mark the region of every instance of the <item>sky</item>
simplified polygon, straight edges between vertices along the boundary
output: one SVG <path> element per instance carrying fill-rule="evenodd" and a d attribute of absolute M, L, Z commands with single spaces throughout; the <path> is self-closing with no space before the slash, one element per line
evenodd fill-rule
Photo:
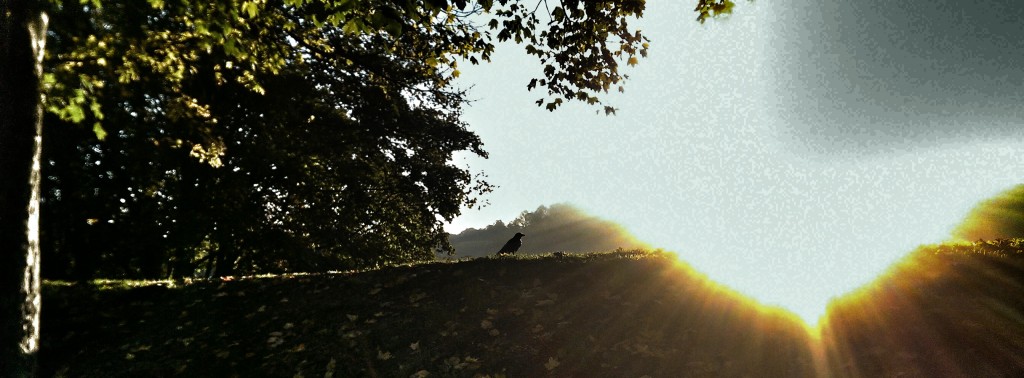
<path fill-rule="evenodd" d="M 446 228 L 451 232 L 514 219 L 521 211 L 563 202 L 617 223 L 651 246 L 673 252 L 708 277 L 770 305 L 779 305 L 814 323 L 830 299 L 863 285 L 918 245 L 943 241 L 976 203 L 1022 182 L 1024 139 L 1021 105 L 1024 85 L 1024 32 L 1020 26 L 1024 11 L 1010 0 L 974 1 L 969 9 L 952 0 L 845 0 L 821 3 L 807 0 L 739 1 L 733 15 L 698 24 L 689 1 L 648 1 L 645 17 L 635 23 L 651 40 L 650 56 L 623 70 L 630 76 L 624 94 L 606 94 L 604 101 L 618 108 L 617 116 L 596 115 L 597 108 L 573 103 L 551 113 L 533 104 L 542 94 L 525 90 L 529 79 L 540 74 L 541 66 L 515 46 L 500 46 L 492 64 L 461 66 L 461 85 L 472 88 L 464 119 L 483 140 L 490 159 L 459 155 L 455 161 L 475 172 L 483 171 L 498 188 L 483 198 L 490 204 L 482 209 L 467 209 Z"/>

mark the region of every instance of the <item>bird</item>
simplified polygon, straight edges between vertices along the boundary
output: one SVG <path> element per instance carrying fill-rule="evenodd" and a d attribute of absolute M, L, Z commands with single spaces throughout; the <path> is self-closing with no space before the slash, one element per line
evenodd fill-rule
<path fill-rule="evenodd" d="M 518 232 L 501 248 L 497 255 L 508 254 L 515 254 L 522 245 L 522 237 L 526 235 Z"/>

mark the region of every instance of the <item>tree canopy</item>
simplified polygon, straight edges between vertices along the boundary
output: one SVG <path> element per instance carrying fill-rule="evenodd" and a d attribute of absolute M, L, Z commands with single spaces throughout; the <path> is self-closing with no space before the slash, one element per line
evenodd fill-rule
<path fill-rule="evenodd" d="M 110 1 L 50 1 L 51 24 L 43 81 L 47 114 L 45 131 L 44 232 L 49 276 L 88 278 L 93 275 L 151 277 L 345 269 L 432 258 L 436 250 L 452 251 L 441 225 L 492 188 L 483 177 L 451 162 L 453 154 L 462 150 L 486 157 L 482 143 L 460 118 L 467 94 L 452 83 L 462 62 L 488 62 L 498 42 L 518 43 L 541 63 L 539 75 L 524 85 L 542 93 L 536 104 L 552 110 L 569 101 L 580 101 L 614 111 L 599 95 L 624 88 L 618 64 L 632 65 L 647 54 L 648 40 L 629 23 L 644 13 L 644 0 L 564 1 L 555 2 L 406 0 L 379 1 L 275 0 L 200 2 L 188 0 Z M 730 10 L 730 2 L 698 2 L 699 20 Z"/>
<path fill-rule="evenodd" d="M 40 308 L 40 242 L 52 275 L 180 276 L 244 272 L 359 267 L 433 257 L 433 248 L 451 249 L 440 226 L 491 186 L 450 161 L 454 152 L 467 151 L 486 156 L 480 141 L 459 118 L 466 94 L 451 85 L 460 61 L 488 61 L 496 43 L 513 41 L 539 60 L 542 70 L 526 87 L 545 91 L 537 103 L 553 111 L 568 100 L 603 105 L 607 114 L 615 109 L 600 102 L 599 95 L 621 87 L 620 62 L 633 66 L 648 51 L 647 39 L 628 22 L 644 13 L 644 0 L 552 1 L 470 0 L 227 0 L 215 1 L 177 0 L 27 0 L 0 2 L 0 174 L 0 253 L 2 257 L 0 301 L 0 363 L 13 377 L 34 375 Z M 731 10 L 730 0 L 697 0 L 699 21 Z"/>

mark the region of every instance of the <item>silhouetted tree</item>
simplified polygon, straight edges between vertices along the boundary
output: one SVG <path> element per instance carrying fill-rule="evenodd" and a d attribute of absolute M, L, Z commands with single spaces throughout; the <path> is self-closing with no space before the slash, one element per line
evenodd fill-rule
<path fill-rule="evenodd" d="M 99 139 L 147 137 L 161 156 L 152 166 L 117 148 L 84 153 L 104 157 L 94 168 L 103 176 L 86 179 L 130 182 L 104 194 L 116 203 L 75 210 L 76 219 L 66 220 L 87 232 L 117 224 L 117 219 L 89 217 L 92 211 L 133 208 L 126 217 L 137 219 L 154 216 L 137 237 L 164 240 L 203 233 L 195 230 L 214 223 L 213 238 L 240 238 L 263 231 L 231 223 L 198 218 L 183 222 L 159 214 L 189 215 L 199 210 L 168 194 L 176 186 L 184 197 L 220 185 L 223 179 L 188 164 L 166 164 L 186 157 L 220 168 L 231 145 L 225 144 L 222 117 L 226 111 L 217 95 L 229 85 L 265 95 L 269 79 L 307 63 L 306 73 L 329 66 L 344 79 L 362 81 L 364 90 L 348 94 L 400 108 L 352 117 L 374 107 L 348 107 L 327 101 L 320 104 L 353 121 L 359 131 L 379 126 L 400 133 L 383 138 L 404 150 L 406 128 L 411 117 L 419 129 L 458 121 L 458 112 L 444 105 L 462 103 L 462 95 L 430 103 L 436 88 L 450 91 L 450 79 L 458 75 L 457 59 L 488 60 L 496 40 L 520 43 L 543 64 L 543 75 L 527 86 L 547 88 L 549 96 L 537 102 L 552 110 L 567 100 L 599 104 L 597 96 L 625 78 L 617 70 L 620 58 L 632 66 L 647 50 L 646 38 L 628 27 L 627 18 L 643 15 L 643 0 L 563 1 L 553 8 L 544 2 L 545 17 L 537 17 L 540 3 L 528 5 L 509 0 L 447 1 L 396 0 L 377 2 L 319 0 L 221 1 L 167 0 L 129 1 L 0 1 L 0 76 L 0 149 L 3 153 L 0 214 L 3 266 L 0 284 L 1 363 L 15 375 L 30 375 L 32 342 L 38 315 L 38 229 L 40 105 L 64 122 L 88 125 Z M 429 196 L 430 185 L 461 193 L 458 198 L 413 209 L 380 205 L 343 212 L 346 217 L 396 219 L 414 213 L 415 230 L 380 230 L 380 221 L 365 223 L 365 241 L 400 249 L 402 242 L 427 243 L 440 241 L 439 218 L 450 219 L 473 191 L 486 190 L 486 185 L 466 188 L 465 171 L 452 183 L 450 175 L 395 169 L 375 171 L 378 184 L 347 200 L 380 199 L 391 186 L 413 183 Z M 154 270 L 167 251 L 133 260 L 122 254 L 119 263 L 125 269 Z M 408 159 L 385 145 L 380 154 L 363 160 L 369 168 Z M 698 20 L 729 9 L 730 1 L 698 0 Z M 228 264 L 246 254 L 230 245 L 202 258 Z M 372 69 L 387 66 L 413 70 L 416 81 L 396 85 L 388 71 Z M 34 59 L 42 49 L 42 36 L 49 36 L 56 49 L 46 53 L 48 71 L 43 76 Z M 428 139 L 428 145 L 445 151 L 480 148 L 471 141 L 455 146 L 446 144 L 450 138 Z M 341 87 L 303 76 L 315 89 L 344 97 Z M 277 212 L 319 206 L 331 201 L 298 201 Z M 250 203 L 224 204 L 235 215 L 251 211 Z M 346 50 L 346 43 L 379 49 L 367 55 Z M 193 262 L 181 250 L 175 265 L 188 270 Z M 50 246 L 69 245 L 84 236 L 67 235 Z M 53 191 L 53 202 L 75 206 L 75 201 Z M 494 17 L 486 26 L 472 23 L 482 12 Z M 314 172 L 329 168 L 307 159 L 303 166 Z M 91 245 L 110 244 L 110 238 L 91 237 Z M 47 34 L 46 14 L 54 18 L 54 29 Z M 284 202 L 290 194 L 273 192 L 270 196 Z M 282 231 L 277 238 L 307 237 Z M 46 104 L 41 104 L 38 83 L 42 83 Z M 301 220 L 302 209 L 288 215 Z M 201 244 L 212 246 L 216 241 L 204 239 Z M 85 275 L 91 268 L 75 267 Z M 445 159 L 440 152 L 429 160 Z"/>
<path fill-rule="evenodd" d="M 449 237 L 458 257 L 479 257 L 493 254 L 510 234 L 521 233 L 528 235 L 528 243 L 524 244 L 521 253 L 546 253 L 559 251 L 580 253 L 587 252 L 602 252 L 621 248 L 625 249 L 644 248 L 644 244 L 637 240 L 619 225 L 587 214 L 571 205 L 563 204 L 556 204 L 549 206 L 541 206 L 533 211 L 524 211 L 516 218 L 506 225 L 500 220 L 482 229 L 471 228 Z"/>
<path fill-rule="evenodd" d="M 57 169 L 48 178 L 47 200 L 54 205 L 46 214 L 53 217 L 75 216 L 70 229 L 47 228 L 47 232 L 82 241 L 103 227 L 125 236 L 96 245 L 100 272 L 106 275 L 151 277 L 165 275 L 225 275 L 271 271 L 338 269 L 431 258 L 434 246 L 447 243 L 440 219 L 452 219 L 463 205 L 473 203 L 472 192 L 486 191 L 486 183 L 473 184 L 470 173 L 449 163 L 454 152 L 464 150 L 484 155 L 479 139 L 459 119 L 463 93 L 436 84 L 446 79 L 417 58 L 416 44 L 394 46 L 394 37 L 386 35 L 361 37 L 340 33 L 323 36 L 321 48 L 335 53 L 298 52 L 277 72 L 258 76 L 261 92 L 255 92 L 239 81 L 238 73 L 218 65 L 224 57 L 198 58 L 192 68 L 196 73 L 181 82 L 180 94 L 205 105 L 203 117 L 161 117 L 173 97 L 163 88 L 143 81 L 111 86 L 97 98 L 104 110 L 105 140 L 55 137 L 49 164 Z M 53 133 L 71 127 L 52 116 Z M 277 41 L 268 38 L 268 44 L 285 44 L 289 34 L 280 34 Z M 74 259 L 77 253 L 62 253 L 62 257 Z M 207 119 L 217 120 L 213 128 Z"/>

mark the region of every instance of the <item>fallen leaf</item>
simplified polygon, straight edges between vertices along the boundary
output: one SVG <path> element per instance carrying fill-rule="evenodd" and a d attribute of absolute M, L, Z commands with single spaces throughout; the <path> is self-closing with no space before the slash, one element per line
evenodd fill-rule
<path fill-rule="evenodd" d="M 391 353 L 378 350 L 378 353 L 377 358 L 380 360 L 385 361 L 391 359 L 392 357 Z"/>
<path fill-rule="evenodd" d="M 426 370 L 420 370 L 409 376 L 411 377 L 409 378 L 424 378 L 429 376 L 431 374 Z"/>
<path fill-rule="evenodd" d="M 482 329 L 487 330 L 493 328 L 493 323 L 489 320 L 485 320 L 487 319 L 483 320 L 482 320 L 480 324 Z"/>
<path fill-rule="evenodd" d="M 556 368 L 560 365 L 560 363 L 556 358 L 552 357 L 550 357 L 548 361 L 544 364 L 545 368 L 550 371 Z"/>
<path fill-rule="evenodd" d="M 418 351 L 419 349 L 419 341 L 415 342 L 410 344 L 410 349 L 414 351 Z"/>
<path fill-rule="evenodd" d="M 132 352 L 147 351 L 151 349 L 151 346 L 149 345 L 139 345 L 129 350 Z"/>
<path fill-rule="evenodd" d="M 355 321 L 358 319 L 358 315 L 349 314 L 345 315 L 347 316 L 349 320 L 354 322 Z"/>
<path fill-rule="evenodd" d="M 326 371 L 324 375 L 324 378 L 333 378 L 334 376 L 335 371 L 336 367 L 336 360 L 333 358 L 331 358 L 326 367 Z"/>
<path fill-rule="evenodd" d="M 548 299 L 544 299 L 546 300 L 541 300 L 536 302 L 536 306 L 539 307 L 544 306 L 548 306 L 554 304 L 554 300 Z"/>
<path fill-rule="evenodd" d="M 427 294 L 422 292 L 418 292 L 411 295 L 410 294 L 409 301 L 410 303 L 414 303 L 419 301 L 427 297 Z"/>

